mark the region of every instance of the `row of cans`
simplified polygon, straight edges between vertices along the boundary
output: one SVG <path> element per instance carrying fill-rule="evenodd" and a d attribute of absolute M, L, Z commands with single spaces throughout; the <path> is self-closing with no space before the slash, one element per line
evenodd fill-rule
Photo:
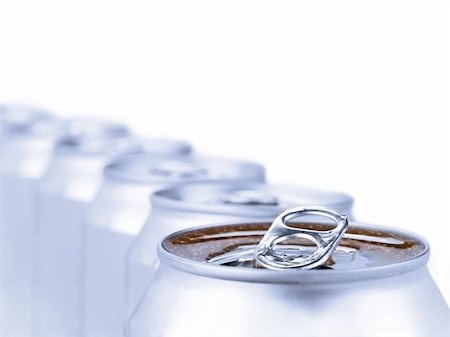
<path fill-rule="evenodd" d="M 448 334 L 449 309 L 425 266 L 430 252 L 428 244 L 417 235 L 394 229 L 354 223 L 352 215 L 353 200 L 348 194 L 266 183 L 264 167 L 256 163 L 199 155 L 184 141 L 142 138 L 134 134 L 123 124 L 90 120 L 63 120 L 38 109 L 20 106 L 0 106 L 0 335 L 113 336 L 350 336 L 401 335 L 416 336 Z M 264 241 L 272 238 L 271 243 L 264 247 Z M 302 222 L 291 220 L 302 215 Z"/>

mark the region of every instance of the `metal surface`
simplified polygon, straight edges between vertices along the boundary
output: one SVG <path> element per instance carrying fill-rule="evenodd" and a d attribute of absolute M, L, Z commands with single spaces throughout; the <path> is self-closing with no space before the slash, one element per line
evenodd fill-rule
<path fill-rule="evenodd" d="M 170 187 L 177 183 L 191 181 L 206 181 L 220 179 L 225 185 L 234 181 L 264 181 L 264 168 L 259 164 L 220 158 L 195 156 L 166 159 L 149 155 L 131 154 L 118 158 L 105 168 L 103 184 L 88 211 L 86 221 L 85 274 L 86 280 L 84 294 L 84 333 L 90 335 L 113 335 L 122 334 L 124 327 L 124 287 L 126 255 L 132 241 L 140 231 L 150 210 L 149 195 L 156 190 Z"/>
<path fill-rule="evenodd" d="M 212 254 L 236 249 L 240 246 L 259 242 L 271 223 L 261 224 L 257 221 L 217 226 L 205 226 L 176 233 L 164 239 L 158 247 L 158 253 L 161 261 L 153 278 L 131 318 L 128 329 L 128 337 L 235 336 L 243 337 L 264 336 L 269 337 L 330 336 L 448 336 L 449 309 L 426 268 L 429 252 L 428 244 L 416 235 L 387 227 L 351 224 L 348 230 L 350 234 L 360 235 L 358 239 L 346 239 L 341 241 L 341 246 L 352 246 L 357 250 L 356 257 L 351 260 L 345 259 L 341 261 L 334 255 L 334 263 L 328 269 L 305 270 L 293 269 L 276 271 L 258 268 L 254 265 L 240 266 L 219 266 L 206 262 Z M 298 225 L 320 228 L 323 224 Z"/>
<path fill-rule="evenodd" d="M 0 173 L 29 178 L 32 179 L 37 179 L 43 174 L 48 164 L 56 140 L 64 133 L 66 122 L 53 116 L 42 109 L 25 106 L 0 106 Z"/>
<path fill-rule="evenodd" d="M 257 190 L 251 190 L 239 189 L 228 193 L 224 193 L 219 196 L 218 200 L 224 204 L 237 205 L 245 205 L 266 206 L 277 206 L 280 202 L 276 196 L 270 194 L 265 191 Z"/>
<path fill-rule="evenodd" d="M 82 330 L 83 305 L 82 256 L 84 252 L 84 223 L 88 205 L 92 202 L 102 183 L 103 170 L 110 161 L 125 154 L 145 155 L 157 158 L 173 157 L 190 154 L 191 146 L 184 141 L 146 138 L 139 138 L 130 132 L 126 126 L 114 123 L 84 120 L 70 122 L 66 133 L 56 145 L 50 165 L 44 176 L 39 183 L 38 212 L 39 238 L 37 283 L 39 297 L 32 309 L 35 316 L 34 331 L 41 334 L 79 334 Z M 118 204 L 114 204 L 107 210 L 112 212 Z M 147 201 L 147 193 L 143 193 L 142 198 Z"/>
<path fill-rule="evenodd" d="M 160 155 L 165 157 L 170 156 L 177 156 L 190 155 L 193 149 L 190 143 L 186 141 L 173 139 L 159 138 L 138 138 L 138 153 L 143 154 Z"/>
<path fill-rule="evenodd" d="M 293 208 L 285 211 L 276 218 L 262 239 L 257 246 L 254 253 L 255 260 L 261 265 L 267 268 L 276 270 L 292 268 L 309 269 L 313 269 L 325 264 L 334 253 L 348 226 L 348 221 L 347 216 L 335 211 L 329 209 L 315 207 L 317 208 Z M 336 228 L 331 230 L 321 231 L 292 227 L 288 225 L 288 221 L 301 217 L 307 215 L 317 215 L 328 218 L 336 222 Z M 313 243 L 317 247 L 311 252 L 305 252 L 305 247 L 299 246 L 288 250 L 284 249 L 280 251 L 279 246 L 282 242 L 297 238 L 301 238 Z"/>
<path fill-rule="evenodd" d="M 204 181 L 219 180 L 228 181 L 232 180 L 243 181 L 264 181 L 265 177 L 265 169 L 259 164 L 251 162 L 217 157 L 193 156 L 186 158 L 166 158 L 163 160 L 152 155 L 145 156 L 138 154 L 131 154 L 122 156 L 110 164 L 105 171 L 105 176 L 112 179 L 144 184 L 161 184 L 165 186 L 191 181 Z"/>
<path fill-rule="evenodd" d="M 0 137 L 5 134 L 9 134 L 10 135 L 15 133 L 28 134 L 39 134 L 46 130 L 46 128 L 42 122 L 55 119 L 50 113 L 43 109 L 36 107 L 24 105 L 0 105 Z"/>
<path fill-rule="evenodd" d="M 68 127 L 68 132 L 60 139 L 55 147 L 50 164 L 43 177 L 39 182 L 37 200 L 37 219 L 38 231 L 37 268 L 35 277 L 37 288 L 37 298 L 32 308 L 34 320 L 33 331 L 38 334 L 48 335 L 53 334 L 80 334 L 81 304 L 81 271 L 82 225 L 87 205 L 93 198 L 101 182 L 101 172 L 110 159 L 124 151 L 134 150 L 136 145 L 132 135 L 125 126 L 115 123 L 91 121 L 72 121 Z"/>
<path fill-rule="evenodd" d="M 182 184 L 175 188 L 158 191 L 151 198 L 152 210 L 141 232 L 130 248 L 127 259 L 126 287 L 127 313 L 129 314 L 140 298 L 152 277 L 158 262 L 156 251 L 158 241 L 163 237 L 173 232 L 186 228 L 204 224 L 227 221 L 236 221 L 244 219 L 269 219 L 273 220 L 286 209 L 300 205 L 318 205 L 333 208 L 351 217 L 353 200 L 348 194 L 324 191 L 302 187 L 275 185 L 267 185 L 259 183 L 197 183 Z"/>
<path fill-rule="evenodd" d="M 53 147 L 64 126 L 64 122 L 55 118 L 47 112 L 35 107 L 17 106 L 0 106 L 0 299 L 0 335 L 25 334 L 31 331 L 31 318 L 30 307 L 32 302 L 33 286 L 32 270 L 35 253 L 35 217 L 36 213 L 35 204 L 36 180 L 40 178 L 48 165 Z"/>

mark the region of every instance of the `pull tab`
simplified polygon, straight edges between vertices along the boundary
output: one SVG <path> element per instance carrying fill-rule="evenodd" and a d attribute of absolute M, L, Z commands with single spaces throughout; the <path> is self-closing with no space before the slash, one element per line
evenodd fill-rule
<path fill-rule="evenodd" d="M 277 217 L 262 239 L 259 243 L 254 253 L 254 257 L 259 264 L 269 269 L 278 270 L 292 268 L 296 268 L 308 270 L 324 265 L 332 255 L 336 249 L 348 226 L 348 221 L 347 216 L 335 211 L 320 207 L 308 208 L 301 207 L 287 210 Z M 316 215 L 325 217 L 331 219 L 336 223 L 336 227 L 332 230 L 320 231 L 308 229 L 295 228 L 287 225 L 287 222 L 292 219 L 301 217 L 307 215 Z M 300 246 L 294 245 L 288 245 L 289 249 L 284 245 L 279 245 L 282 241 L 298 238 L 307 240 L 313 243 L 317 247 L 312 253 L 310 249 L 304 249 Z"/>
<path fill-rule="evenodd" d="M 239 205 L 269 206 L 278 206 L 279 202 L 278 198 L 263 191 L 257 190 L 237 190 L 227 194 L 222 195 L 219 199 L 222 202 L 226 204 Z"/>

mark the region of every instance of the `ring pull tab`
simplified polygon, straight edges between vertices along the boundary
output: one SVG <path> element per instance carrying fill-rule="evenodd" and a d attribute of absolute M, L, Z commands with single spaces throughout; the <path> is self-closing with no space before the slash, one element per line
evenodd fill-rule
<path fill-rule="evenodd" d="M 254 253 L 254 257 L 259 264 L 269 269 L 278 270 L 293 268 L 305 269 L 306 270 L 317 268 L 325 264 L 335 251 L 348 226 L 348 217 L 336 211 L 319 207 L 311 207 L 305 208 L 301 207 L 287 210 L 278 216 L 272 224 L 258 245 Z M 335 229 L 321 231 L 309 229 L 297 228 L 288 226 L 287 222 L 292 219 L 301 217 L 308 215 L 315 215 L 325 217 L 334 221 L 336 225 Z M 289 239 L 303 239 L 312 242 L 316 247 L 312 251 L 310 246 L 286 245 L 279 244 Z"/>

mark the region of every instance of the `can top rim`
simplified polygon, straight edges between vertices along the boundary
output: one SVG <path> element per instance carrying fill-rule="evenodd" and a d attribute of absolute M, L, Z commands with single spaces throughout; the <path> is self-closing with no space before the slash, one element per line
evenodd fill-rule
<path fill-rule="evenodd" d="M 13 105 L 0 105 L 0 128 L 6 135 L 14 137 L 38 137 L 59 136 L 66 123 L 63 119 L 56 117 L 46 110 L 42 108 L 19 104 L 15 104 Z"/>
<path fill-rule="evenodd" d="M 120 181 L 133 184 L 164 184 L 181 183 L 189 181 L 204 181 L 217 180 L 222 181 L 235 180 L 242 181 L 246 180 L 259 181 L 264 181 L 265 171 L 262 165 L 254 162 L 217 157 L 194 155 L 175 155 L 164 156 L 145 153 L 135 153 L 117 157 L 116 160 L 112 161 L 104 170 L 104 177 L 108 179 Z M 174 171 L 170 172 L 173 167 Z"/>
<path fill-rule="evenodd" d="M 351 223 L 349 227 L 356 228 L 369 229 L 389 231 L 395 234 L 399 234 L 408 236 L 420 243 L 424 247 L 422 251 L 411 259 L 384 265 L 347 270 L 325 270 L 321 269 L 311 270 L 287 270 L 279 271 L 264 269 L 222 266 L 194 260 L 172 254 L 163 247 L 164 240 L 172 236 L 184 233 L 190 231 L 230 225 L 240 225 L 271 222 L 271 220 L 263 221 L 259 219 L 254 221 L 229 222 L 211 225 L 195 227 L 176 232 L 161 239 L 157 247 L 157 253 L 159 258 L 162 263 L 180 271 L 204 277 L 235 281 L 259 283 L 314 284 L 324 284 L 345 283 L 365 281 L 390 277 L 413 271 L 425 265 L 429 259 L 430 249 L 428 242 L 417 234 L 402 229 L 391 227 L 358 223 Z"/>
<path fill-rule="evenodd" d="M 125 151 L 134 150 L 137 145 L 134 135 L 127 126 L 119 122 L 93 119 L 79 119 L 75 120 L 67 120 L 65 132 L 58 140 L 55 145 L 55 153 L 62 155 L 80 154 L 85 155 L 110 154 L 120 153 Z"/>
<path fill-rule="evenodd" d="M 209 182 L 189 182 L 155 192 L 150 196 L 153 207 L 158 207 L 180 211 L 196 212 L 212 214 L 227 214 L 260 217 L 265 218 L 278 215 L 284 210 L 292 206 L 317 204 L 346 212 L 350 212 L 353 205 L 354 199 L 346 193 L 320 190 L 301 186 L 291 186 L 279 184 L 267 184 L 259 182 L 247 182 L 207 181 Z M 260 191 L 277 199 L 278 204 L 274 205 L 254 204 L 255 205 L 212 202 L 217 200 L 224 193 L 233 192 L 243 190 Z M 195 194 L 203 197 L 209 193 L 210 197 L 206 200 L 183 200 L 181 194 Z M 325 201 L 326 197 L 330 200 Z"/>
<path fill-rule="evenodd" d="M 192 153 L 192 146 L 190 142 L 185 140 L 169 138 L 152 137 L 150 138 L 139 138 L 139 153 L 153 155 L 151 154 L 160 155 L 188 155 Z"/>

